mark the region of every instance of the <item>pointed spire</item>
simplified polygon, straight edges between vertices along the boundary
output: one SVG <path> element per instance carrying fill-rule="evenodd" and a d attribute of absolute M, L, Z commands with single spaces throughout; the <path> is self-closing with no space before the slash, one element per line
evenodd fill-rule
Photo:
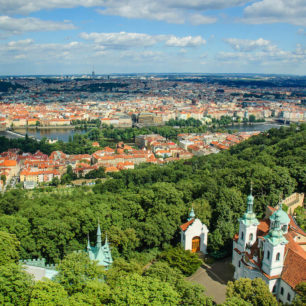
<path fill-rule="evenodd" d="M 195 218 L 195 213 L 192 205 L 192 208 L 189 214 L 189 216 L 187 220 L 189 221 Z"/>
<path fill-rule="evenodd" d="M 247 198 L 247 213 L 253 213 L 253 206 L 254 198 L 252 194 L 253 190 L 253 185 L 251 180 L 250 192 L 249 196 Z"/>
<path fill-rule="evenodd" d="M 91 249 L 90 243 L 89 234 L 88 235 L 88 241 L 87 246 L 87 250 L 90 251 Z"/>
<path fill-rule="evenodd" d="M 101 248 L 102 246 L 101 232 L 99 219 L 98 217 L 98 221 L 97 236 L 97 241 L 96 246 L 97 248 Z"/>
<path fill-rule="evenodd" d="M 108 240 L 107 233 L 105 233 L 105 245 L 108 245 Z"/>

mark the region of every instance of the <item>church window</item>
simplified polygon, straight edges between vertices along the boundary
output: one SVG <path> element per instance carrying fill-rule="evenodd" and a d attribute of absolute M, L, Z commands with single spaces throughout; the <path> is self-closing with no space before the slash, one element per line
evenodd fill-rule
<path fill-rule="evenodd" d="M 270 257 L 270 251 L 267 251 L 267 258 L 269 261 Z"/>
<path fill-rule="evenodd" d="M 250 233 L 249 238 L 250 241 L 254 240 L 253 239 L 253 233 Z"/>
<path fill-rule="evenodd" d="M 244 232 L 241 232 L 241 240 L 245 239 L 244 238 Z"/>
<path fill-rule="evenodd" d="M 281 289 L 280 294 L 283 295 L 284 294 L 284 290 L 282 286 Z"/>
<path fill-rule="evenodd" d="M 288 302 L 289 301 L 291 300 L 291 296 L 290 293 L 288 293 L 287 298 Z"/>
<path fill-rule="evenodd" d="M 272 292 L 275 293 L 276 291 L 276 285 L 274 285 L 273 288 Z"/>
<path fill-rule="evenodd" d="M 241 266 L 241 262 L 239 260 L 239 264 L 238 265 L 240 269 Z"/>
<path fill-rule="evenodd" d="M 281 260 L 280 259 L 280 253 L 277 253 L 276 258 L 277 261 Z"/>
<path fill-rule="evenodd" d="M 282 227 L 282 231 L 285 232 L 287 232 L 287 225 L 283 225 Z"/>

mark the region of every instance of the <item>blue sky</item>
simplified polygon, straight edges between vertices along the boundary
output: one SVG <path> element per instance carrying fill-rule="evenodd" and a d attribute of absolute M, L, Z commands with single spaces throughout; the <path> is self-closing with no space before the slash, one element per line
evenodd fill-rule
<path fill-rule="evenodd" d="M 305 0 L 130 0 L 0 0 L 0 75 L 49 74 L 86 74 L 91 72 L 93 65 L 97 74 L 144 72 L 164 72 L 231 73 L 280 73 L 305 75 L 306 61 L 306 7 Z"/>

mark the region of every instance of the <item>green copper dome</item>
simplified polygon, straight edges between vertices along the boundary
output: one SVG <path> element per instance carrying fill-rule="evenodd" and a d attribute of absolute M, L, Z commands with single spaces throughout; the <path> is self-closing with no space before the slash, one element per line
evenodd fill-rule
<path fill-rule="evenodd" d="M 188 221 L 189 221 L 195 218 L 195 213 L 193 207 L 192 208 L 189 215 Z"/>
<path fill-rule="evenodd" d="M 288 242 L 283 235 L 283 233 L 281 229 L 281 225 L 280 218 L 282 210 L 280 205 L 280 209 L 279 209 L 273 214 L 274 216 L 273 222 L 269 232 L 264 238 L 268 241 L 273 245 L 283 244 L 287 244 Z M 271 219 L 272 215 L 270 218 Z"/>
<path fill-rule="evenodd" d="M 290 219 L 286 212 L 282 210 L 282 205 L 280 205 L 278 210 L 273 213 L 270 217 L 270 221 L 274 223 L 277 218 L 279 220 L 280 224 L 288 224 L 290 223 Z"/>

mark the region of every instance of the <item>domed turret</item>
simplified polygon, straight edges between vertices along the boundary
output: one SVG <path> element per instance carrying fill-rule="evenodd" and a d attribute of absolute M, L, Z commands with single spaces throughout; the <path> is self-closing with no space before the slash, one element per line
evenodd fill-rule
<path fill-rule="evenodd" d="M 289 223 L 290 223 L 290 219 L 288 215 L 282 208 L 282 204 L 280 202 L 278 210 L 275 211 L 270 217 L 271 226 L 273 226 L 277 219 L 279 223 L 281 228 L 282 228 L 285 233 L 287 232 Z"/>
<path fill-rule="evenodd" d="M 195 213 L 193 207 L 192 208 L 189 214 L 188 221 L 189 221 L 195 218 Z"/>

